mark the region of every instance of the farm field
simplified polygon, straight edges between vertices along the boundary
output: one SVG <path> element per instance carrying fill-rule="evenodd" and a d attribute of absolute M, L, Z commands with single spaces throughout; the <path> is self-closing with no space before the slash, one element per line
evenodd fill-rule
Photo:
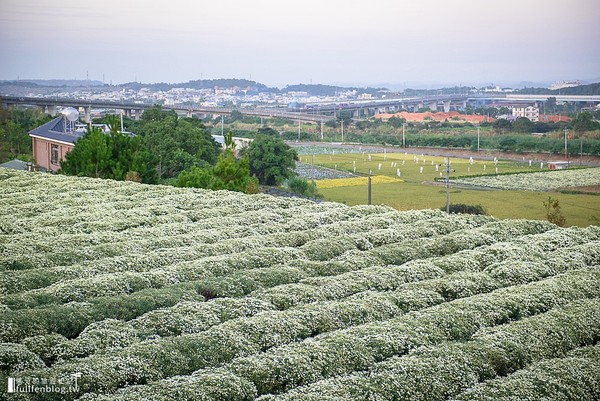
<path fill-rule="evenodd" d="M 600 226 L 560 228 L 541 220 L 500 220 L 491 216 L 448 215 L 438 210 L 398 211 L 386 206 L 351 206 L 335 203 L 173 187 L 0 170 L 0 380 L 20 393 L 0 392 L 0 399 L 109 401 L 164 400 L 363 400 L 596 399 L 600 396 Z M 45 386 L 55 390 L 43 392 L 31 389 Z"/>
<path fill-rule="evenodd" d="M 563 193 L 552 189 L 572 185 L 581 190 L 585 185 L 600 185 L 600 168 L 572 169 L 568 171 L 549 171 L 541 168 L 540 161 L 529 166 L 529 162 L 488 161 L 451 158 L 451 183 L 458 182 L 453 177 L 461 176 L 458 180 L 462 185 L 451 187 L 451 203 L 481 204 L 489 214 L 501 218 L 545 219 L 545 209 L 542 203 L 550 197 L 559 200 L 567 225 L 585 226 L 598 223 L 600 216 L 600 198 L 593 193 L 594 186 L 587 189 L 589 193 L 575 194 Z M 347 153 L 314 155 L 315 165 L 367 175 L 370 169 L 372 174 L 396 178 L 395 182 L 372 182 L 372 203 L 388 205 L 399 210 L 410 210 L 428 208 L 439 208 L 445 205 L 445 189 L 442 182 L 434 183 L 435 178 L 439 180 L 444 168 L 444 158 L 400 153 L 377 154 Z M 335 180 L 317 180 L 317 185 L 321 194 L 328 200 L 352 205 L 367 204 L 367 194 L 366 181 L 358 181 L 358 185 L 346 185 L 342 179 L 337 186 Z M 572 179 L 560 180 L 554 178 L 564 173 L 585 176 L 585 180 L 577 181 Z M 487 188 L 485 182 L 494 182 L 487 187 L 500 186 L 495 182 L 504 182 L 507 189 Z M 312 162 L 312 156 L 300 155 L 301 162 Z M 515 181 L 519 181 L 519 185 L 509 185 Z"/>

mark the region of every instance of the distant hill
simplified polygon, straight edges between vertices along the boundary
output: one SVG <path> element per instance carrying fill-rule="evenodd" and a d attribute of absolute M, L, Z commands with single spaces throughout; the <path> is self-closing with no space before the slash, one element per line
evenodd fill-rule
<path fill-rule="evenodd" d="M 117 86 L 129 89 L 138 90 L 142 88 L 148 88 L 157 91 L 167 91 L 176 88 L 205 89 L 211 89 L 216 87 L 224 89 L 238 88 L 242 90 L 253 92 L 275 92 L 279 90 L 276 88 L 270 88 L 261 83 L 244 79 L 206 79 L 204 80 L 193 80 L 183 83 L 145 83 L 131 82 L 119 85 Z"/>
<path fill-rule="evenodd" d="M 555 90 L 551 90 L 546 88 L 525 88 L 516 92 L 520 94 L 545 95 L 553 94 L 560 95 L 600 95 L 600 83 L 594 83 L 592 84 L 582 85 L 574 87 L 563 88 Z"/>
<path fill-rule="evenodd" d="M 475 89 L 474 87 L 464 86 L 456 86 L 452 87 L 437 89 L 414 89 L 408 88 L 403 91 L 404 96 L 419 96 L 442 95 L 469 94 L 471 89 Z"/>
<path fill-rule="evenodd" d="M 297 84 L 295 85 L 289 85 L 281 89 L 281 93 L 292 92 L 306 92 L 310 95 L 315 96 L 334 96 L 338 93 L 342 91 L 355 90 L 360 93 L 369 93 L 374 95 L 383 91 L 387 91 L 387 88 L 369 88 L 347 87 L 334 86 L 330 85 L 316 84 Z"/>
<path fill-rule="evenodd" d="M 75 80 L 53 79 L 48 80 L 32 79 L 23 79 L 25 80 L 0 81 L 0 85 L 9 85 L 27 87 L 45 86 L 50 87 L 79 87 L 98 86 L 102 86 L 105 84 L 100 81 L 94 80 Z"/>

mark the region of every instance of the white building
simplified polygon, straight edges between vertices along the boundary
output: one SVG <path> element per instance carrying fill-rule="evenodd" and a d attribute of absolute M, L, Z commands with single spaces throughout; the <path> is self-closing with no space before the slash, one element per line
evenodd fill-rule
<path fill-rule="evenodd" d="M 539 109 L 537 106 L 529 105 L 520 105 L 518 106 L 512 106 L 512 116 L 515 118 L 524 117 L 528 119 L 533 122 L 539 122 Z"/>
<path fill-rule="evenodd" d="M 581 84 L 582 83 L 578 80 L 574 80 L 576 81 L 560 81 L 553 84 L 548 89 L 555 90 L 572 87 L 580 86 Z"/>

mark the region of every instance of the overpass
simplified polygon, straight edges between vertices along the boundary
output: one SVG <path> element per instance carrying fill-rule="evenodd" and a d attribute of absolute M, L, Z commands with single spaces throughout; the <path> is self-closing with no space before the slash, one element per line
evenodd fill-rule
<path fill-rule="evenodd" d="M 478 100 L 500 100 L 516 102 L 545 102 L 550 98 L 554 98 L 558 101 L 567 102 L 575 102 L 600 103 L 600 95 L 529 95 L 513 94 L 496 93 L 492 94 L 434 95 L 429 96 L 409 97 L 360 101 L 337 102 L 321 103 L 313 103 L 306 106 L 310 110 L 314 113 L 337 114 L 340 110 L 350 111 L 355 118 L 363 114 L 371 115 L 379 113 L 393 112 L 403 110 L 414 111 L 426 107 L 433 111 L 442 110 L 447 113 L 451 108 L 458 109 L 464 109 L 468 102 Z"/>
<path fill-rule="evenodd" d="M 36 106 L 41 108 L 47 113 L 53 116 L 57 114 L 58 107 L 71 107 L 84 109 L 84 121 L 91 122 L 91 109 L 108 109 L 121 110 L 126 116 L 138 119 L 142 112 L 146 109 L 155 106 L 155 104 L 149 103 L 125 101 L 93 100 L 66 98 L 40 97 L 1 96 L 0 100 L 5 106 L 16 105 L 23 105 Z M 327 122 L 335 117 L 323 115 L 317 116 L 313 113 L 295 112 L 288 111 L 287 109 L 269 108 L 265 107 L 261 108 L 204 107 L 198 106 L 186 106 L 180 105 L 166 106 L 161 107 L 166 110 L 174 110 L 179 113 L 184 113 L 189 117 L 196 115 L 229 115 L 234 111 L 238 111 L 243 114 L 253 116 L 269 118 L 285 118 L 298 121 L 312 121 Z"/>
<path fill-rule="evenodd" d="M 406 110 L 415 111 L 422 108 L 427 107 L 433 111 L 443 109 L 446 113 L 452 108 L 464 108 L 468 99 L 468 95 L 433 95 L 429 96 L 410 97 L 370 100 L 329 103 L 315 103 L 308 105 L 308 109 L 322 113 L 336 113 L 341 110 L 351 111 L 354 118 L 362 114 L 373 115 L 373 114 Z"/>

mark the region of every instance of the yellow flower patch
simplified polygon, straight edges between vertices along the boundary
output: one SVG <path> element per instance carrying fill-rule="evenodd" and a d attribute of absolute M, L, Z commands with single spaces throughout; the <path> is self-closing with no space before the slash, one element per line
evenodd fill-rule
<path fill-rule="evenodd" d="M 318 189 L 324 189 L 340 187 L 357 186 L 367 186 L 368 177 L 353 177 L 349 178 L 329 179 L 315 181 Z M 379 175 L 371 177 L 372 184 L 377 184 L 399 182 L 403 182 L 403 180 L 398 179 L 388 176 Z"/>

